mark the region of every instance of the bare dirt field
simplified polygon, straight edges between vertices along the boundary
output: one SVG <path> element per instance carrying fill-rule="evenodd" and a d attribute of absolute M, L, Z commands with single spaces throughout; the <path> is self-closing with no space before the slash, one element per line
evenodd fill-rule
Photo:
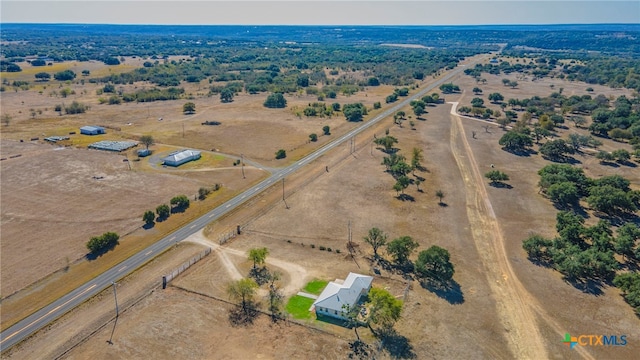
<path fill-rule="evenodd" d="M 359 138 L 357 154 L 345 157 L 342 147 L 332 157 L 343 160 L 320 159 L 322 164 L 331 163 L 330 170 L 295 188 L 286 198 L 286 208 L 276 194 L 257 201 L 257 205 L 267 208 L 263 215 L 244 223 L 243 233 L 177 278 L 167 291 L 156 291 L 131 307 L 118 319 L 113 346 L 105 343 L 112 329 L 107 325 L 66 354 L 65 358 L 105 357 L 110 358 L 316 358 L 346 358 L 353 332 L 334 325 L 312 321 L 300 325 L 272 324 L 266 316 L 260 316 L 252 326 L 234 327 L 228 321 L 229 306 L 225 289 L 227 281 L 249 272 L 250 263 L 243 255 L 251 247 L 262 246 L 269 248 L 270 269 L 283 271 L 283 286 L 302 283 L 315 278 L 326 280 L 344 277 L 350 271 L 376 276 L 373 285 L 383 287 L 405 300 L 402 318 L 395 329 L 406 338 L 416 358 L 528 358 L 599 358 L 634 359 L 640 348 L 640 321 L 614 288 L 605 287 L 599 296 L 587 294 L 565 282 L 558 272 L 531 264 L 520 244 L 532 231 L 553 237 L 556 208 L 538 193 L 538 170 L 550 162 L 537 155 L 519 157 L 501 150 L 498 141 L 504 131 L 495 126 L 484 129 L 485 122 L 451 115 L 451 104 L 429 107 L 424 121 L 416 121 L 416 129 L 393 126 L 391 119 Z M 447 292 L 429 291 L 413 280 L 405 294 L 406 280 L 383 269 L 380 277 L 373 272 L 370 247 L 361 240 L 369 228 L 376 226 L 388 233 L 391 239 L 407 234 L 420 243 L 419 251 L 436 244 L 449 250 L 456 271 L 454 277 L 457 287 Z M 386 127 L 399 141 L 400 153 L 410 157 L 412 147 L 424 149 L 426 171 L 415 172 L 425 179 L 420 191 L 413 185 L 405 191 L 408 200 L 399 200 L 392 188 L 393 180 L 381 164 L 384 154 L 370 145 L 373 133 L 382 136 Z M 517 89 L 503 87 L 500 76 L 485 76 L 488 83 L 481 85 L 485 94 L 498 91 L 507 99 L 549 95 L 555 88 L 564 87 L 564 94 L 585 94 L 586 84 L 549 80 L 518 79 Z M 625 347 L 579 347 L 570 350 L 562 341 L 565 334 L 627 335 L 629 342 Z M 640 182 L 638 171 L 630 167 L 603 167 L 588 154 L 575 157 L 590 177 L 618 173 L 630 179 L 635 189 Z M 454 80 L 465 92 L 445 99 L 466 106 L 474 96 L 469 89 L 478 86 L 471 77 L 463 76 Z M 511 188 L 492 188 L 482 176 L 492 166 L 509 174 Z M 354 260 L 346 252 L 349 220 L 358 250 Z M 34 352 L 39 343 L 29 342 L 10 354 L 17 359 Z M 618 94 L 618 90 L 595 87 L 594 93 Z M 209 232 L 211 241 L 224 225 L 218 223 Z M 444 191 L 444 205 L 439 205 L 434 191 Z M 627 146 L 605 140 L 604 149 Z M 571 131 L 583 132 L 568 123 L 569 129 L 559 131 L 564 136 Z M 373 343 L 372 335 L 363 329 L 363 340 Z M 332 248 L 332 252 L 318 250 L 320 245 Z M 290 285 L 287 296 L 296 291 Z M 390 356 L 382 351 L 380 359 Z M 287 271 L 295 267 L 305 271 Z"/>

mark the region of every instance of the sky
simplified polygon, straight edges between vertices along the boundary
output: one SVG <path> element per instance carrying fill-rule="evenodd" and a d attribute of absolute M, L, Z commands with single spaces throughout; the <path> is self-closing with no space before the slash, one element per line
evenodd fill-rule
<path fill-rule="evenodd" d="M 493 24 L 555 24 L 640 23 L 640 0 L 571 0 L 563 1 L 541 0 L 500 0 L 496 1 L 476 0 L 416 0 L 410 1 L 380 0 L 338 0 L 330 1 L 294 0 L 282 1 L 260 0 L 238 0 L 234 1 L 202 0 L 191 1 L 145 0 L 110 1 L 80 0 L 63 1 L 53 0 L 0 0 L 0 23 L 89 23 L 112 24 L 176 24 L 227 25 L 470 25 Z"/>

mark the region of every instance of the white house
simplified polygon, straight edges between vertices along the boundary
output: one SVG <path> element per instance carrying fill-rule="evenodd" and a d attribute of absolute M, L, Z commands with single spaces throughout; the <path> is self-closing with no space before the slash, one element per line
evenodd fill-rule
<path fill-rule="evenodd" d="M 337 280 L 329 283 L 317 299 L 312 305 L 312 309 L 315 309 L 316 315 L 321 315 L 328 316 L 343 320 L 346 320 L 345 309 L 345 305 L 351 307 L 359 302 L 361 298 L 369 292 L 374 277 L 353 273 L 349 273 L 347 277 L 344 281 Z"/>

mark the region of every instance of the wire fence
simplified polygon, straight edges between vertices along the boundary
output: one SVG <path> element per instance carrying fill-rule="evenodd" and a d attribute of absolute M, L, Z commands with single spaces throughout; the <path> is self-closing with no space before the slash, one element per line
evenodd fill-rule
<path fill-rule="evenodd" d="M 165 289 L 168 283 L 199 261 L 203 258 L 211 253 L 211 248 L 208 248 L 192 258 L 188 261 L 184 263 L 167 275 L 162 277 L 162 288 Z"/>

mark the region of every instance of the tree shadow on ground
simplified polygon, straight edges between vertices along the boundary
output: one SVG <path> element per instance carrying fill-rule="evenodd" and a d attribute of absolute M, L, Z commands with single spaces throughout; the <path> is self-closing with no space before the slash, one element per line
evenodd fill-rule
<path fill-rule="evenodd" d="M 529 156 L 537 154 L 536 150 L 530 149 L 509 149 L 503 146 L 502 150 L 503 150 L 517 156 L 522 157 L 529 157 Z"/>
<path fill-rule="evenodd" d="M 173 214 L 180 213 L 184 213 L 188 207 L 187 206 L 183 206 L 179 207 L 176 206 L 171 208 L 171 213 Z"/>
<path fill-rule="evenodd" d="M 402 201 L 406 201 L 415 202 L 415 198 L 412 196 L 408 194 L 401 194 L 396 197 L 396 198 Z"/>
<path fill-rule="evenodd" d="M 605 284 L 603 280 L 595 279 L 571 279 L 565 276 L 564 280 L 570 284 L 575 288 L 583 292 L 584 293 L 592 295 L 597 296 L 603 295 L 603 288 Z"/>
<path fill-rule="evenodd" d="M 390 329 L 382 332 L 379 336 L 381 341 L 382 349 L 388 352 L 391 357 L 395 359 L 413 359 L 417 357 L 414 351 L 412 346 L 407 338 L 401 334 L 397 333 L 395 329 Z"/>
<path fill-rule="evenodd" d="M 101 251 L 87 253 L 84 258 L 89 261 L 92 261 L 97 259 L 108 252 L 114 249 L 119 243 L 120 242 L 116 242 L 113 246 L 106 248 L 99 250 Z"/>
<path fill-rule="evenodd" d="M 638 165 L 631 161 L 625 161 L 621 163 L 623 165 L 629 167 L 636 168 Z"/>
<path fill-rule="evenodd" d="M 607 166 L 615 168 L 619 168 L 620 166 L 620 165 L 614 162 L 604 161 L 601 160 L 600 163 L 600 165 Z"/>
<path fill-rule="evenodd" d="M 422 287 L 448 302 L 453 305 L 457 305 L 461 304 L 465 301 L 463 292 L 460 285 L 453 279 L 445 283 L 442 283 L 438 281 L 433 281 L 425 280 L 420 283 Z"/>
<path fill-rule="evenodd" d="M 447 203 L 443 202 L 438 202 L 438 205 L 441 207 L 448 207 L 449 205 Z"/>
<path fill-rule="evenodd" d="M 374 358 L 373 349 L 370 345 L 360 340 L 356 340 L 349 343 L 350 352 L 348 354 L 348 359 L 353 359 L 364 360 Z"/>
<path fill-rule="evenodd" d="M 503 182 L 499 182 L 500 181 L 496 182 L 490 182 L 489 185 L 496 188 L 502 188 L 511 189 L 514 187 L 511 185 Z"/>
<path fill-rule="evenodd" d="M 269 281 L 270 277 L 270 273 L 269 270 L 265 267 L 259 267 L 261 268 L 255 267 L 257 268 L 252 268 L 249 273 L 249 277 L 254 279 L 259 286 L 261 286 L 265 284 Z"/>
<path fill-rule="evenodd" d="M 252 324 L 259 314 L 259 313 L 255 308 L 255 304 L 249 303 L 244 310 L 239 304 L 229 311 L 229 320 L 231 325 L 235 327 L 240 326 L 247 326 Z"/>
<path fill-rule="evenodd" d="M 145 223 L 142 227 L 143 229 L 148 230 L 154 227 L 155 226 L 155 222 L 153 223 Z"/>

